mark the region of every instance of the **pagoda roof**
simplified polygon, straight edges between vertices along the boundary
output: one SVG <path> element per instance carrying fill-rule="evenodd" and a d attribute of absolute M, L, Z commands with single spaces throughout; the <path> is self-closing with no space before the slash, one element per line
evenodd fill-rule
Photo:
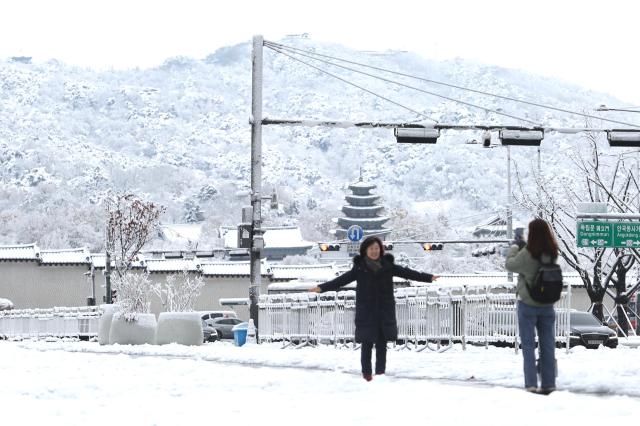
<path fill-rule="evenodd" d="M 381 205 L 376 205 L 360 206 L 354 205 L 348 204 L 350 205 L 343 205 L 343 209 L 348 208 L 346 209 L 361 210 L 375 210 L 383 208 L 385 208 Z"/>
<path fill-rule="evenodd" d="M 374 200 L 380 198 L 380 195 L 374 194 L 362 195 L 350 194 L 344 197 L 348 200 L 350 198 L 362 200 Z"/>
<path fill-rule="evenodd" d="M 345 217 L 341 217 L 337 219 L 339 220 L 338 221 L 342 220 L 346 220 L 352 222 L 373 222 L 388 221 L 390 217 L 383 217 L 363 218 L 355 218 Z"/>
<path fill-rule="evenodd" d="M 349 187 L 350 188 L 365 189 L 373 189 L 377 187 L 375 184 L 373 184 L 361 181 L 358 181 L 358 182 L 350 184 Z"/>

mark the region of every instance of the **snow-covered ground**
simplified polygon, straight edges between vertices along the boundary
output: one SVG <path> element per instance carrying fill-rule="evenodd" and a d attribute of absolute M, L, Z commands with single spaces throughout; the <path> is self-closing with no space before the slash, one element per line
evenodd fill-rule
<path fill-rule="evenodd" d="M 199 347 L 167 346 L 102 346 L 89 342 L 5 342 L 0 342 L 0 400 L 2 423 L 11 418 L 12 424 L 73 425 L 79 424 L 166 425 L 211 424 L 314 424 L 396 424 L 400 421 L 460 423 L 538 425 L 570 420 L 574 424 L 601 419 L 637 418 L 640 413 L 640 385 L 636 364 L 640 351 L 628 348 L 589 350 L 575 347 L 570 354 L 558 350 L 559 372 L 558 385 L 561 390 L 547 397 L 525 393 L 521 388 L 521 355 L 511 349 L 471 347 L 465 352 L 459 346 L 443 353 L 389 350 L 387 375 L 367 383 L 359 375 L 359 352 L 329 347 L 281 349 L 279 344 L 237 347 L 228 342 L 217 342 Z"/>

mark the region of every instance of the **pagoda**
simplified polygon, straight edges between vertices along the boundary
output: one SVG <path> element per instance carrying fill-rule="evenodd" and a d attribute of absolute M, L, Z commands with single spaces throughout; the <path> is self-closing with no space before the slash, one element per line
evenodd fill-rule
<path fill-rule="evenodd" d="M 375 235 L 384 240 L 387 234 L 391 233 L 391 229 L 383 227 L 383 224 L 389 220 L 389 217 L 379 216 L 384 207 L 376 203 L 381 196 L 373 194 L 369 192 L 377 186 L 363 181 L 361 172 L 359 181 L 348 186 L 352 193 L 344 198 L 348 204 L 344 205 L 341 210 L 346 215 L 337 219 L 339 228 L 334 231 L 337 239 L 346 239 L 349 227 L 353 225 L 358 225 L 364 230 L 364 236 Z"/>

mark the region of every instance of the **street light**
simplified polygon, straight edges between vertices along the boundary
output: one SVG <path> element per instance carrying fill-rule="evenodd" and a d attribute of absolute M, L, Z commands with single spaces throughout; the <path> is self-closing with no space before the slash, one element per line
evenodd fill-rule
<path fill-rule="evenodd" d="M 439 129 L 429 128 L 394 128 L 394 134 L 398 143 L 425 143 L 434 144 L 436 143 L 440 133 Z"/>

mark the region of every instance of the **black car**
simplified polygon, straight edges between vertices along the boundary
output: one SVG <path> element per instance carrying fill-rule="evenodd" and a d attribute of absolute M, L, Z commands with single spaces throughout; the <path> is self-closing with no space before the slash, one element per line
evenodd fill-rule
<path fill-rule="evenodd" d="M 618 338 L 616 332 L 601 323 L 595 316 L 588 312 L 575 311 L 570 313 L 570 347 L 581 345 L 591 349 L 596 349 L 601 345 L 613 348 L 618 347 Z"/>
<path fill-rule="evenodd" d="M 204 342 L 213 342 L 219 340 L 221 336 L 219 331 L 206 322 L 202 320 L 202 325 L 204 338 Z"/>

